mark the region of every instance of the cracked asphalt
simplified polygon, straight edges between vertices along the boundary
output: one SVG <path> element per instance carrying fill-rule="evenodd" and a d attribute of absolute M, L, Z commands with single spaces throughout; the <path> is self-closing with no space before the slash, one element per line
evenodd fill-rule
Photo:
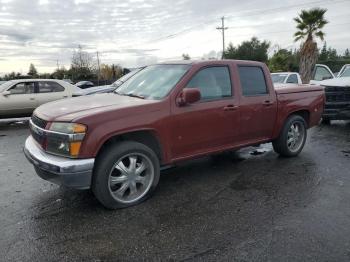
<path fill-rule="evenodd" d="M 287 159 L 278 157 L 271 149 L 269 144 L 187 162 L 176 167 L 162 172 L 159 187 L 152 198 L 140 205 L 127 209 L 112 211 L 104 209 L 89 191 L 78 191 L 61 188 L 39 178 L 22 153 L 22 148 L 29 131 L 26 123 L 0 124 L 0 261 L 92 261 L 140 260 L 251 261 L 350 261 L 350 122 L 336 122 L 329 126 L 322 125 L 310 130 L 307 143 L 302 153 L 296 158 Z"/>

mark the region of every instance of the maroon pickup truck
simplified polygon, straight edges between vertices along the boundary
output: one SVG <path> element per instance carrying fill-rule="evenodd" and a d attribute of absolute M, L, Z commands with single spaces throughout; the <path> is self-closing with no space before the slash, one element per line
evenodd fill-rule
<path fill-rule="evenodd" d="M 136 74 L 113 93 L 74 98 L 48 103 L 36 109 L 30 121 L 31 136 L 26 140 L 24 151 L 27 158 L 33 164 L 38 175 L 47 180 L 63 185 L 80 189 L 91 188 L 97 198 L 105 207 L 113 209 L 125 207 L 137 204 L 149 197 L 158 184 L 161 168 L 169 166 L 180 161 L 228 150 L 236 150 L 240 148 L 272 141 L 274 150 L 282 156 L 291 157 L 299 154 L 306 141 L 307 129 L 319 123 L 324 107 L 325 97 L 323 88 L 318 86 L 290 85 L 274 90 L 269 71 L 264 63 L 246 61 L 224 60 L 219 61 L 177 62 L 151 65 Z"/>

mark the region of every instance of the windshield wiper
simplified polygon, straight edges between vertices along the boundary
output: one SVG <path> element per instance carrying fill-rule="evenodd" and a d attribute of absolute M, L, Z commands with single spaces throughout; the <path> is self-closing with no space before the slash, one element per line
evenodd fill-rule
<path fill-rule="evenodd" d="M 145 96 L 139 95 L 132 93 L 127 93 L 129 94 L 124 94 L 131 97 L 141 98 L 139 99 L 145 99 Z"/>
<path fill-rule="evenodd" d="M 122 93 L 115 91 L 116 94 L 123 96 L 136 97 L 136 98 L 145 99 L 145 96 L 139 95 L 132 93 Z"/>

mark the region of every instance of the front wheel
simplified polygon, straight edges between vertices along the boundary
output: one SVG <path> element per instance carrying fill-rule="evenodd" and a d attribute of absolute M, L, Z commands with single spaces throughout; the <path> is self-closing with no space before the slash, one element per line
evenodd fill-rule
<path fill-rule="evenodd" d="M 297 156 L 302 150 L 305 144 L 307 135 L 306 124 L 304 118 L 298 115 L 291 115 L 286 121 L 279 136 L 273 143 L 273 147 L 275 152 L 281 155 L 286 157 L 290 157 Z"/>
<path fill-rule="evenodd" d="M 127 207 L 135 205 L 147 199 L 152 193 L 158 184 L 160 174 L 159 161 L 155 153 L 148 147 L 140 143 L 129 141 L 124 141 L 116 144 L 106 149 L 99 155 L 94 172 L 92 184 L 92 189 L 97 199 L 106 207 L 110 209 L 115 209 Z"/>

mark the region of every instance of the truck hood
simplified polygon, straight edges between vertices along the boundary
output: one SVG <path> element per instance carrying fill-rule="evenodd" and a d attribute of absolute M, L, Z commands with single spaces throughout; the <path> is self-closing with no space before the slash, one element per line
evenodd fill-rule
<path fill-rule="evenodd" d="M 321 81 L 320 80 L 319 85 L 328 86 L 346 86 L 350 87 L 350 77 L 338 77 L 340 78 L 335 78 Z"/>
<path fill-rule="evenodd" d="M 45 104 L 37 108 L 34 112 L 34 114 L 43 119 L 47 121 L 71 121 L 77 118 L 83 117 L 89 115 L 112 110 L 123 109 L 155 103 L 158 101 L 156 100 L 149 100 L 132 97 L 125 96 L 121 96 L 113 93 L 108 93 L 104 94 L 98 94 L 92 95 L 59 100 Z"/>
<path fill-rule="evenodd" d="M 301 85 L 295 84 L 277 84 L 279 85 L 274 85 L 276 93 L 279 94 L 297 93 L 302 92 L 324 91 L 324 88 L 320 86 L 316 85 L 309 85 L 305 84 Z"/>

